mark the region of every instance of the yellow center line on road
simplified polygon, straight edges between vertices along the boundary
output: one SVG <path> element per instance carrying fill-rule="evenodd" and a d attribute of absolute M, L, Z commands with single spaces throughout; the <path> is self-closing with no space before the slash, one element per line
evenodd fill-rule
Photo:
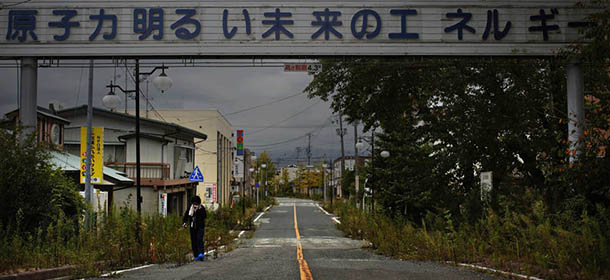
<path fill-rule="evenodd" d="M 313 277 L 309 269 L 309 267 L 306 261 L 303 257 L 302 246 L 300 240 L 300 236 L 298 228 L 298 224 L 296 212 L 296 203 L 292 206 L 294 206 L 294 224 L 297 241 L 297 259 L 299 263 L 300 277 L 301 280 L 313 280 Z"/>

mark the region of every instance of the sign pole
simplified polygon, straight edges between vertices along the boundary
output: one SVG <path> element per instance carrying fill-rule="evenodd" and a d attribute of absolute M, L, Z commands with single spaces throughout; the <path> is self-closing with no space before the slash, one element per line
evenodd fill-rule
<path fill-rule="evenodd" d="M 583 127 L 584 121 L 584 83 L 582 67 L 579 61 L 570 61 L 567 66 L 567 93 L 568 115 L 569 120 L 568 127 L 568 136 L 570 153 L 569 158 L 570 163 L 577 161 L 580 153 L 581 143 L 584 136 L 584 131 Z"/>
<path fill-rule="evenodd" d="M 246 204 L 245 197 L 245 181 L 246 163 L 246 158 L 245 154 L 242 161 L 243 167 L 243 171 L 241 189 L 242 210 L 242 213 L 245 217 L 245 202 Z"/>
<path fill-rule="evenodd" d="M 92 120 L 93 108 L 92 104 L 93 88 L 93 72 L 94 62 L 92 58 L 89 62 L 89 76 L 88 95 L 87 118 L 86 153 L 86 166 L 85 193 L 85 197 L 87 202 L 91 205 L 93 204 L 92 197 L 91 172 L 92 150 L 91 144 L 92 142 Z M 85 223 L 87 229 L 91 228 L 90 227 L 90 217 L 88 213 L 86 216 L 87 221 Z"/>
<path fill-rule="evenodd" d="M 140 86 L 139 59 L 136 59 L 135 62 L 135 93 L 136 97 L 135 101 L 136 111 L 136 164 L 136 193 L 137 213 L 141 215 L 141 204 L 142 200 L 141 193 L 141 172 L 140 149 L 140 101 L 139 103 L 140 95 Z"/>
<path fill-rule="evenodd" d="M 21 60 L 21 79 L 19 97 L 19 118 L 21 123 L 24 127 L 22 138 L 23 142 L 31 133 L 36 133 L 37 121 L 37 89 L 38 63 L 37 58 L 23 57 Z"/>

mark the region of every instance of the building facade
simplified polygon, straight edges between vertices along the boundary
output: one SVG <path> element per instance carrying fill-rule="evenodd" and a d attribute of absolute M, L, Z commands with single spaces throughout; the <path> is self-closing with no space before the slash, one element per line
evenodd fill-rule
<path fill-rule="evenodd" d="M 208 135 L 207 141 L 198 141 L 195 145 L 195 166 L 199 167 L 204 177 L 204 182 L 199 184 L 197 190 L 197 194 L 204 200 L 208 202 L 216 198 L 214 204 L 227 205 L 231 204 L 231 185 L 233 174 L 235 150 L 233 138 L 234 134 L 233 128 L 229 121 L 216 109 L 211 109 L 207 110 L 157 110 L 149 113 L 149 117 L 157 120 L 161 119 Z M 210 193 L 210 190 L 216 190 L 216 193 Z"/>
<path fill-rule="evenodd" d="M 37 107 L 37 128 L 32 132 L 36 133 L 36 139 L 38 144 L 43 144 L 49 148 L 49 160 L 53 166 L 60 169 L 67 176 L 72 179 L 74 183 L 78 185 L 83 196 L 85 187 L 80 178 L 82 172 L 81 167 L 80 147 L 76 154 L 71 154 L 64 151 L 65 134 L 64 129 L 71 124 L 69 120 L 58 116 L 54 105 L 50 104 L 49 108 Z M 113 204 L 113 189 L 126 188 L 132 186 L 134 182 L 129 178 L 123 172 L 104 166 L 102 170 L 103 177 L 102 184 L 96 184 L 92 185 L 95 190 L 93 196 L 94 202 L 92 206 L 95 211 L 107 211 L 109 206 Z M 19 111 L 15 110 L 6 114 L 4 121 L 0 121 L 0 126 L 3 128 L 13 130 L 19 122 Z M 105 197 L 103 200 L 97 199 L 101 196 Z"/>
<path fill-rule="evenodd" d="M 140 144 L 142 213 L 150 214 L 160 212 L 159 204 L 166 205 L 168 213 L 175 213 L 182 214 L 188 204 L 189 199 L 195 192 L 196 183 L 190 182 L 189 177 L 194 168 L 195 146 L 195 141 L 204 141 L 208 137 L 204 134 L 175 124 L 144 118 L 140 118 Z M 93 114 L 93 126 L 104 127 L 104 165 L 123 172 L 131 179 L 136 180 L 136 155 L 135 116 L 126 114 L 114 112 L 94 107 Z M 87 116 L 87 105 L 58 111 L 58 115 L 70 121 L 70 125 L 65 127 L 64 151 L 76 155 L 80 155 L 80 147 L 81 127 L 86 126 Z M 132 186 L 114 191 L 115 206 L 127 206 L 136 209 L 136 187 Z"/>

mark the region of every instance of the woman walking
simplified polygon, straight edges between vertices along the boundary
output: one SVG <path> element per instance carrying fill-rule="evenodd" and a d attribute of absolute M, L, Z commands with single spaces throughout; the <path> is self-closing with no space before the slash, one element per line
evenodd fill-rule
<path fill-rule="evenodd" d="M 205 207 L 201 203 L 201 199 L 198 195 L 191 198 L 191 205 L 189 209 L 184 213 L 183 220 L 183 227 L 190 226 L 190 231 L 191 243 L 193 252 L 194 260 L 197 261 L 202 261 L 205 259 L 204 244 L 205 218 L 206 220 L 207 215 Z"/>

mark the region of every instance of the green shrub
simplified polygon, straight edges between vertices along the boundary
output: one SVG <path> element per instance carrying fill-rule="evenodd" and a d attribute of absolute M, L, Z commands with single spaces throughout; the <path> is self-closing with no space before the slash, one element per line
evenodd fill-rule
<path fill-rule="evenodd" d="M 378 213 L 364 213 L 352 205 L 338 201 L 334 203 L 334 212 L 342 219 L 338 226 L 346 235 L 355 239 L 364 239 L 370 241 L 377 253 L 400 259 L 407 259 L 477 263 L 495 267 L 505 270 L 541 276 L 548 279 L 597 279 L 610 277 L 610 242 L 608 233 L 610 229 L 610 217 L 602 207 L 598 210 L 599 216 L 591 217 L 585 211 L 577 223 L 568 229 L 552 223 L 548 211 L 540 201 L 534 203 L 529 214 L 515 213 L 506 208 L 501 216 L 491 210 L 475 224 L 464 223 L 457 225 L 449 211 L 440 215 L 429 212 L 419 226 L 397 217 L 393 219 Z"/>
<path fill-rule="evenodd" d="M 96 214 L 89 211 L 86 215 L 91 215 L 93 221 L 90 227 L 85 227 L 84 220 L 66 216 L 61 210 L 46 227 L 39 227 L 32 231 L 23 231 L 17 226 L 0 224 L 0 272 L 8 272 L 26 269 L 34 269 L 78 264 L 77 274 L 83 276 L 99 274 L 102 270 L 121 268 L 147 263 L 174 263 L 181 264 L 188 261 L 191 250 L 189 230 L 182 227 L 182 217 L 172 213 L 166 217 L 159 215 L 141 216 L 127 207 L 116 208 L 108 214 Z M 225 207 L 214 211 L 208 211 L 205 236 L 206 250 L 212 250 L 229 244 L 235 239 L 231 231 L 237 229 L 250 230 L 254 228 L 253 224 L 254 208 L 248 207 L 244 216 L 241 207 L 229 208 Z M 274 203 L 273 197 L 263 201 L 261 205 L 266 206 Z M 251 206 L 251 202 L 246 201 L 246 205 Z"/>

